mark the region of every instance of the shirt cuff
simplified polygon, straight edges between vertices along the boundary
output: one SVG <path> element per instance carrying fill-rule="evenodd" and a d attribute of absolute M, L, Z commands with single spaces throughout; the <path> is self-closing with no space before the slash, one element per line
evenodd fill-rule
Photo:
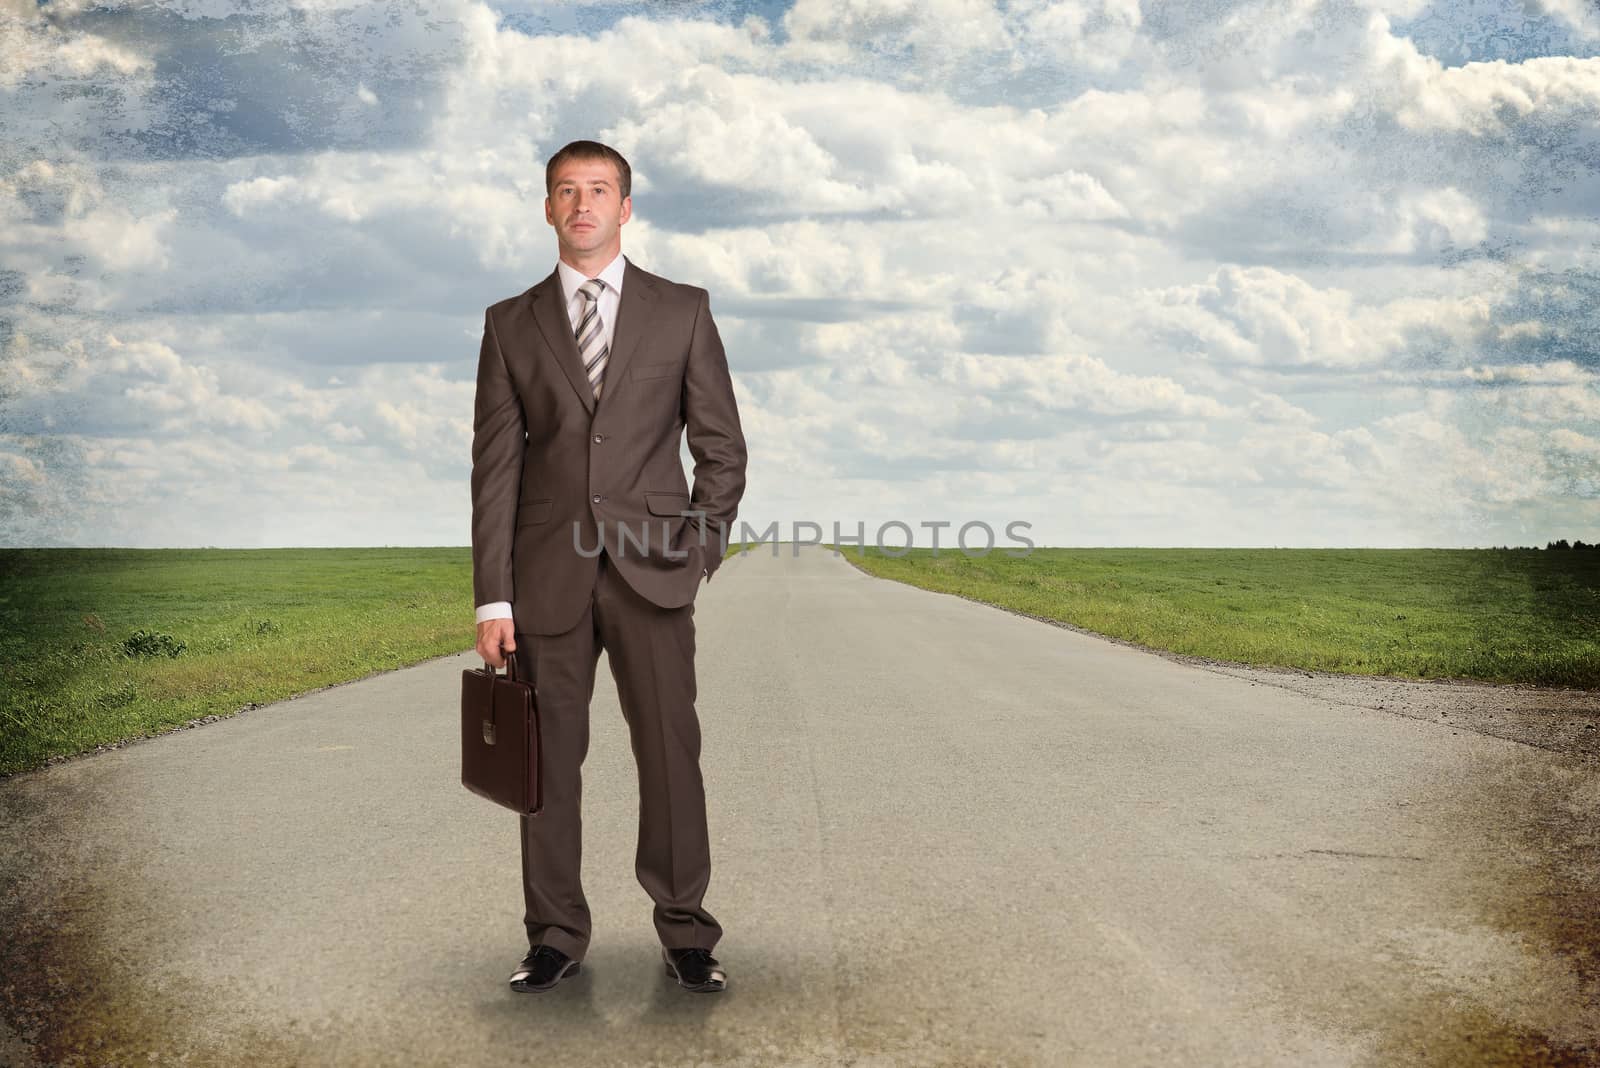
<path fill-rule="evenodd" d="M 487 620 L 499 618 L 513 618 L 513 613 L 511 603 L 507 601 L 499 601 L 477 606 L 476 611 L 476 622 L 481 623 Z"/>

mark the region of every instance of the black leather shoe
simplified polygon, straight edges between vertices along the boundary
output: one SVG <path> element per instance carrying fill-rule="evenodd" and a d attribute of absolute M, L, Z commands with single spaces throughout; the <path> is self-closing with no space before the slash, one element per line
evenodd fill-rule
<path fill-rule="evenodd" d="M 530 951 L 510 978 L 510 985 L 513 990 L 524 992 L 538 992 L 551 989 L 563 979 L 580 972 L 580 963 L 553 947 L 541 944 Z"/>
<path fill-rule="evenodd" d="M 680 986 L 692 991 L 701 992 L 722 991 L 726 986 L 726 974 L 710 951 L 697 947 L 671 949 L 663 947 L 663 954 L 667 974 L 676 979 Z"/>

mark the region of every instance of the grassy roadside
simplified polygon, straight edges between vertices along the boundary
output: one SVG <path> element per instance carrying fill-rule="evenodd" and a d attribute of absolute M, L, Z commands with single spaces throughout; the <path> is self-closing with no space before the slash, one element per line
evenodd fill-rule
<path fill-rule="evenodd" d="M 50 759 L 169 730 L 203 717 L 217 716 L 474 648 L 470 547 L 249 550 L 0 549 L 0 776 L 38 768 Z"/>
<path fill-rule="evenodd" d="M 974 558 L 957 551 L 916 549 L 901 557 L 845 545 L 845 559 L 870 574 L 1062 622 L 1153 648 L 1245 663 L 1345 673 L 1600 688 L 1600 552 L 1521 549 L 1127 549 L 1036 548 L 1025 558 L 1009 558 L 1002 550 Z"/>
<path fill-rule="evenodd" d="M 474 640 L 469 549 L 447 548 L 232 550 L 0 549 L 0 774 L 38 767 L 49 758 L 166 730 L 206 715 L 220 715 L 470 648 Z M 123 650 L 130 643 L 145 653 L 129 657 Z"/>
<path fill-rule="evenodd" d="M 473 647 L 470 549 L 444 548 L 230 550 L 0 549 L 0 775 L 39 767 L 52 757 L 72 754 Z M 845 558 L 873 574 L 1065 622 L 1149 646 L 1231 660 L 1355 673 L 1458 677 L 1592 688 L 1600 685 L 1600 553 L 1526 550 L 1281 550 L 1037 549 L 1026 559 L 916 550 L 899 559 L 870 548 L 863 560 L 847 545 Z"/>

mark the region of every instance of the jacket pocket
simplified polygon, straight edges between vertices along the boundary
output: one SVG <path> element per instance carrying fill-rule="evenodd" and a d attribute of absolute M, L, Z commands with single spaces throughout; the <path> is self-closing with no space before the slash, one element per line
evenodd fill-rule
<path fill-rule="evenodd" d="M 690 505 L 690 494 L 673 491 L 662 491 L 660 492 L 647 492 L 644 494 L 647 511 L 653 515 L 677 517 L 681 511 L 688 509 Z"/>
<path fill-rule="evenodd" d="M 663 362 L 633 365 L 631 369 L 631 377 L 635 379 L 648 379 L 665 377 L 676 373 L 681 365 L 676 361 Z"/>
<path fill-rule="evenodd" d="M 517 513 L 516 523 L 517 527 L 548 521 L 552 515 L 553 499 L 545 498 L 523 502 Z"/>

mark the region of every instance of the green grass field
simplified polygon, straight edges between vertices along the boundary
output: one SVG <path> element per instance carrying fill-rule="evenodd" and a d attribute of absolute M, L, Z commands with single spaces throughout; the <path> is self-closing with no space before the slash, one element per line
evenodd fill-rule
<path fill-rule="evenodd" d="M 1342 673 L 1475 680 L 1589 688 L 1600 687 L 1600 551 L 1553 551 L 1526 549 L 1125 549 L 1036 548 L 1024 559 L 997 550 L 984 557 L 919 549 L 899 559 L 869 548 L 862 559 L 846 545 L 844 557 L 871 574 L 1067 623 L 1154 648 L 1263 666 L 1295 667 Z"/>
<path fill-rule="evenodd" d="M 469 548 L 410 549 L 155 550 L 46 549 L 0 550 L 0 775 L 37 767 L 53 756 L 73 753 L 471 648 L 474 641 Z M 1158 648 L 1246 662 L 1348 672 L 1600 687 L 1600 552 L 1524 550 L 1291 550 L 1037 549 L 1026 559 L 917 550 L 900 559 L 869 549 L 863 561 L 847 546 L 846 558 L 876 575 L 1065 622 Z"/>

